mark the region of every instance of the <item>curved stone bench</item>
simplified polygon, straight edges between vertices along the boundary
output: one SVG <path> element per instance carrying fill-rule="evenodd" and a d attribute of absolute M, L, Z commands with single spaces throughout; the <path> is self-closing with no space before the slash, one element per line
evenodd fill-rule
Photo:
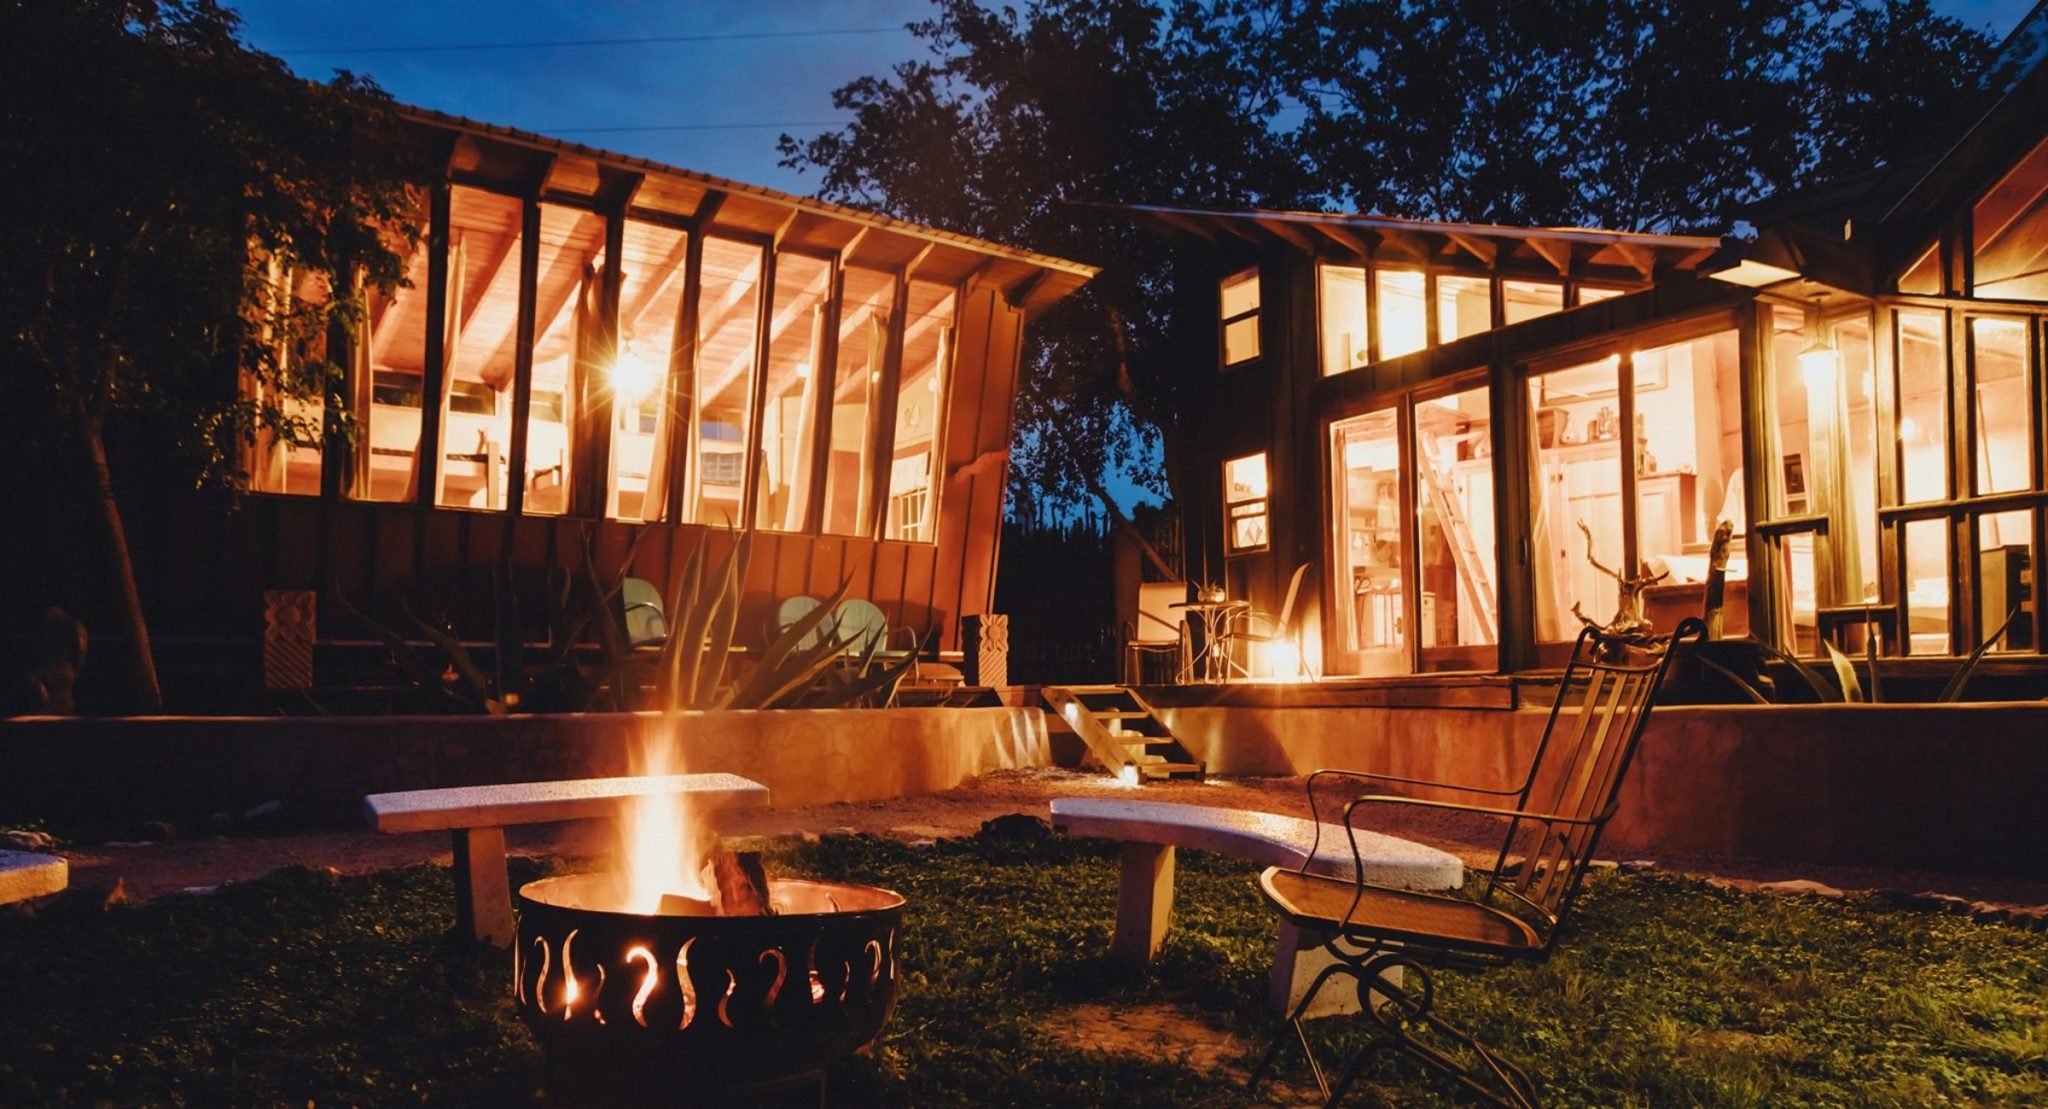
<path fill-rule="evenodd" d="M 1173 899 L 1174 848 L 1185 847 L 1243 858 L 1259 866 L 1307 867 L 1313 873 L 1347 877 L 1361 871 L 1369 883 L 1418 890 L 1456 889 L 1464 883 L 1464 867 L 1458 857 L 1427 845 L 1361 829 L 1356 832 L 1358 855 L 1355 863 L 1351 839 L 1342 823 L 1319 825 L 1309 820 L 1269 813 L 1178 803 L 1058 797 L 1050 803 L 1053 829 L 1071 835 L 1115 840 L 1123 844 L 1112 957 L 1139 966 L 1156 954 L 1169 924 Z M 1326 957 L 1313 951 L 1325 937 L 1304 935 L 1283 924 L 1275 958 L 1268 1000 L 1282 1013 Z M 1340 1011 L 1320 1004 L 1311 1017 Z M 1303 949 L 1310 949 L 1309 958 L 1296 958 Z"/>
<path fill-rule="evenodd" d="M 68 861 L 57 855 L 7 850 L 0 850 L 0 904 L 13 903 L 60 892 L 68 886 Z"/>
<path fill-rule="evenodd" d="M 369 795 L 364 798 L 365 819 L 376 832 L 389 834 L 444 830 L 452 832 L 458 930 L 482 941 L 508 948 L 514 939 L 504 828 L 515 825 L 615 817 L 632 798 L 651 795 L 685 795 L 696 810 L 766 808 L 770 798 L 766 786 L 734 774 L 704 773 L 450 787 Z"/>

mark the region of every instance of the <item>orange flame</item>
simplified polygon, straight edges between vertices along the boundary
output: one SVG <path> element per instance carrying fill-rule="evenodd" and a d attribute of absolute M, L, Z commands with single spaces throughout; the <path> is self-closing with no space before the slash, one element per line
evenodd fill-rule
<path fill-rule="evenodd" d="M 563 952 L 563 965 L 565 980 L 563 1011 L 563 1019 L 568 1021 L 573 1015 L 573 1008 L 580 995 L 579 984 L 575 974 L 572 955 L 573 942 L 581 929 L 572 929 L 564 941 Z"/>
<path fill-rule="evenodd" d="M 702 880 L 701 821 L 694 819 L 683 796 L 675 793 L 643 794 L 625 801 L 620 823 L 622 864 L 620 868 L 626 879 L 626 911 L 647 914 L 657 913 L 663 894 L 675 894 L 706 901 L 712 896 Z M 675 717 L 667 717 L 646 727 L 634 759 L 639 776 L 649 777 L 678 773 L 679 723 Z"/>

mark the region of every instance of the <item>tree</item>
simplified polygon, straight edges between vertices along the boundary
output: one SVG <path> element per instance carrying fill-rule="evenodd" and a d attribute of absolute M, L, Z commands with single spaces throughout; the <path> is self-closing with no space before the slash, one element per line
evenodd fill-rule
<path fill-rule="evenodd" d="M 1792 184 L 1921 153 L 1934 120 L 1969 118 L 1988 102 L 1989 42 L 1918 0 L 1606 0 L 1556 5 L 1404 0 L 1044 0 L 991 12 L 970 0 L 938 0 L 935 18 L 913 26 L 929 55 L 838 89 L 834 104 L 856 116 L 845 129 L 802 142 L 783 136 L 784 164 L 818 171 L 824 197 L 1108 266 L 1102 276 L 1036 327 L 1020 396 L 1012 504 L 1072 506 L 1117 471 L 1161 492 L 1173 483 L 1175 392 L 1214 352 L 1172 346 L 1203 329 L 1166 327 L 1176 311 L 1195 321 L 1215 307 L 1173 281 L 1185 258 L 1122 220 L 1057 200 L 1242 208 L 1320 206 L 1418 218 L 1719 233 L 1732 229 L 1744 205 Z M 1154 435 L 1164 444 L 1166 473 L 1145 472 Z"/>
<path fill-rule="evenodd" d="M 889 76 L 862 78 L 835 92 L 835 105 L 855 115 L 848 127 L 804 142 L 783 136 L 785 164 L 819 172 L 822 197 L 1109 267 L 1102 276 L 1036 324 L 1018 400 L 1018 433 L 1012 468 L 1013 506 L 1070 508 L 1095 495 L 1117 514 L 1101 487 L 1107 475 L 1119 473 L 1156 492 L 1166 491 L 1155 451 L 1176 434 L 1173 407 L 1177 363 L 1165 323 L 1175 291 L 1176 250 L 1094 205 L 1134 202 L 1227 207 L 1299 205 L 1315 191 L 1274 117 L 1282 106 L 1277 86 L 1237 44 L 1262 18 L 1253 5 L 1154 5 L 1133 0 L 1044 0 L 991 12 L 968 0 L 939 0 L 934 18 L 913 26 L 931 56 L 898 64 Z"/>
<path fill-rule="evenodd" d="M 45 443 L 64 452 L 92 512 L 132 689 L 129 708 L 150 712 L 162 701 L 116 492 L 119 452 L 109 455 L 110 428 L 125 437 L 171 442 L 194 483 L 237 488 L 237 455 L 261 435 L 319 444 L 328 433 L 291 401 L 323 398 L 339 434 L 349 431 L 339 369 L 322 355 L 329 324 L 349 325 L 361 309 L 356 284 L 392 287 L 415 239 L 411 183 L 425 179 L 413 153 L 394 136 L 388 99 L 372 84 L 343 72 L 323 85 L 295 78 L 278 60 L 242 46 L 234 14 L 204 0 L 0 0 L 0 154 L 7 169 L 6 220 L 0 222 L 0 347 L 6 363 L 4 403 L 34 414 Z M 238 371 L 263 386 L 260 401 L 235 388 Z"/>

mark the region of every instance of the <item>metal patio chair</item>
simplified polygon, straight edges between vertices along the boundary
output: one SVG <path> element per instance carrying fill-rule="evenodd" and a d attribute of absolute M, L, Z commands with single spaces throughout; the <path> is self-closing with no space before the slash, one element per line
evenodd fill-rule
<path fill-rule="evenodd" d="M 1349 877 L 1325 877 L 1302 868 L 1270 867 L 1260 875 L 1261 893 L 1280 915 L 1305 933 L 1329 937 L 1321 946 L 1334 960 L 1313 979 L 1287 1021 L 1307 1057 L 1327 1106 L 1340 1100 L 1369 1056 L 1382 1049 L 1398 1049 L 1496 1105 L 1534 1107 L 1534 1085 L 1525 1070 L 1435 1013 L 1431 972 L 1446 968 L 1463 970 L 1546 959 L 1556 944 L 1604 826 L 1616 810 L 1618 793 L 1673 653 L 1704 638 L 1704 625 L 1689 617 L 1663 646 L 1611 639 L 1588 627 L 1578 639 L 1526 779 L 1517 789 L 1481 789 L 1366 772 L 1321 769 L 1308 778 L 1311 819 L 1321 826 L 1315 786 L 1327 780 L 1426 785 L 1510 798 L 1497 804 L 1471 805 L 1370 792 L 1344 805 L 1344 823 L 1357 861 L 1358 815 L 1379 805 L 1454 811 L 1506 821 L 1506 832 L 1492 870 L 1475 875 L 1464 895 L 1433 894 L 1374 885 L 1364 879 L 1362 862 Z M 1317 994 L 1340 976 L 1354 980 L 1363 1015 L 1375 1022 L 1377 1033 L 1352 1057 L 1333 1086 L 1310 1045 L 1303 1022 Z M 1247 1082 L 1254 1090 L 1288 1038 L 1283 1028 Z"/>
<path fill-rule="evenodd" d="M 1189 595 L 1188 584 L 1184 581 L 1161 583 L 1141 583 L 1138 588 L 1137 618 L 1123 627 L 1125 645 L 1124 682 L 1128 685 L 1144 684 L 1142 659 L 1145 654 L 1171 654 L 1174 659 L 1173 683 L 1187 680 L 1191 660 L 1189 632 L 1185 610 L 1175 607 L 1187 601 Z"/>

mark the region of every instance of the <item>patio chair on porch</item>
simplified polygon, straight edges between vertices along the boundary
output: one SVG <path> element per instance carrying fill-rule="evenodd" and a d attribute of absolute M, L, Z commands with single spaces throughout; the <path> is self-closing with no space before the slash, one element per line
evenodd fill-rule
<path fill-rule="evenodd" d="M 1170 654 L 1174 659 L 1173 683 L 1185 680 L 1190 663 L 1190 645 L 1185 608 L 1173 607 L 1187 602 L 1189 594 L 1187 582 L 1141 583 L 1138 588 L 1137 616 L 1134 622 L 1125 625 L 1125 657 L 1124 678 L 1127 685 L 1144 684 L 1143 657 L 1148 654 Z"/>
<path fill-rule="evenodd" d="M 1304 580 L 1310 568 L 1310 563 L 1298 565 L 1291 577 L 1278 615 L 1254 609 L 1247 612 L 1231 635 L 1232 645 L 1243 643 L 1255 646 L 1263 644 L 1284 643 L 1290 645 L 1289 660 L 1296 677 L 1316 677 L 1309 672 L 1301 640 L 1301 630 L 1295 619 L 1295 609 Z M 1258 668 L 1256 658 L 1245 659 L 1245 668 L 1255 674 Z M 1271 677 L 1280 678 L 1290 676 L 1274 673 Z"/>
<path fill-rule="evenodd" d="M 1316 786 L 1325 780 L 1424 785 L 1511 798 L 1503 803 L 1472 805 L 1375 793 L 1355 796 L 1342 809 L 1355 860 L 1361 815 L 1389 807 L 1458 812 L 1506 822 L 1495 865 L 1460 897 L 1373 885 L 1359 863 L 1351 876 L 1325 877 L 1301 868 L 1270 867 L 1260 876 L 1261 893 L 1280 915 L 1303 932 L 1328 937 L 1321 947 L 1332 959 L 1311 983 L 1288 1019 L 1329 1106 L 1341 1099 L 1367 1058 L 1382 1049 L 1398 1049 L 1498 1106 L 1534 1107 L 1534 1083 L 1523 1069 L 1436 1013 L 1431 973 L 1438 969 L 1470 969 L 1546 959 L 1557 942 L 1605 824 L 1616 810 L 1618 793 L 1673 653 L 1705 638 L 1700 620 L 1686 619 L 1663 649 L 1607 638 L 1591 627 L 1580 634 L 1525 781 L 1516 789 L 1480 789 L 1365 772 L 1320 769 L 1307 782 L 1312 818 L 1320 826 Z M 1351 978 L 1376 1033 L 1358 1050 L 1332 1085 L 1310 1046 L 1303 1021 L 1319 992 L 1340 977 Z M 1255 1089 L 1288 1037 L 1282 1029 L 1248 1082 Z"/>

